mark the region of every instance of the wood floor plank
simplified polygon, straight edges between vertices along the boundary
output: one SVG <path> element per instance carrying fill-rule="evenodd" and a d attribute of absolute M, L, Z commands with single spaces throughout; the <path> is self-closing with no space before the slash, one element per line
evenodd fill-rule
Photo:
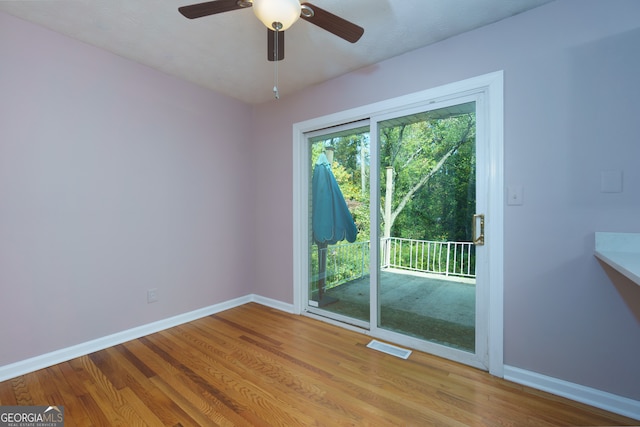
<path fill-rule="evenodd" d="M 288 399 L 283 390 L 290 391 L 291 378 L 287 378 L 287 372 L 282 366 L 274 363 L 262 363 L 231 343 L 226 343 L 231 351 L 223 357 L 209 360 L 209 353 L 213 350 L 207 343 L 206 336 L 200 336 L 197 329 L 184 330 L 184 328 L 174 328 L 172 332 L 176 339 L 182 340 L 189 348 L 198 350 L 202 353 L 198 356 L 242 378 L 248 374 L 252 374 L 252 383 L 262 389 L 272 389 L 270 394 L 276 395 L 283 405 L 295 405 L 299 399 Z M 314 409 L 306 405 L 304 410 L 298 412 L 310 414 Z M 296 391 L 297 395 L 303 394 L 308 396 L 308 391 L 298 388 Z"/>
<path fill-rule="evenodd" d="M 193 418 L 195 422 L 193 425 L 208 425 L 227 426 L 242 425 L 244 422 L 240 416 L 216 400 L 210 400 L 206 394 L 200 393 L 189 384 L 182 378 L 178 377 L 165 379 L 160 377 L 155 377 L 150 380 L 158 390 L 164 393 L 169 398 L 179 407 Z"/>
<path fill-rule="evenodd" d="M 15 395 L 13 391 L 13 387 L 10 386 L 10 381 L 6 381 L 6 385 L 0 388 L 0 404 L 6 406 L 18 406 Z"/>
<path fill-rule="evenodd" d="M 163 334 L 159 334 L 153 350 L 175 366 L 179 366 L 187 376 L 229 407 L 253 423 L 267 421 L 267 425 L 273 424 L 268 420 L 277 420 L 280 425 L 307 425 L 313 422 L 305 413 L 296 413 L 283 410 L 281 402 L 276 402 L 271 394 L 256 386 L 253 381 L 246 381 L 244 377 L 233 370 L 221 364 L 209 364 L 205 355 L 194 354 L 193 346 L 181 344 L 176 340 L 170 339 Z M 169 354 L 170 349 L 176 349 L 176 344 L 180 350 L 177 355 Z M 255 413 L 254 408 L 260 408 L 260 415 Z M 221 384 L 225 387 L 213 387 L 212 384 Z M 241 401 L 247 401 L 251 404 L 240 404 Z"/>
<path fill-rule="evenodd" d="M 415 426 L 432 425 L 455 426 L 519 426 L 636 425 L 640 422 L 499 379 L 479 370 L 416 351 L 406 361 L 365 347 L 371 337 L 303 317 L 251 303 L 0 383 L 0 405 L 22 405 L 59 404 L 65 406 L 66 426 L 225 426 Z"/>
<path fill-rule="evenodd" d="M 90 394 L 84 393 L 78 397 L 81 404 L 84 407 L 91 423 L 89 425 L 97 426 L 118 425 L 123 425 L 122 420 L 118 417 L 113 415 L 105 414 Z M 76 419 L 76 414 L 69 411 L 65 411 L 65 421 L 70 418 L 75 421 Z"/>
<path fill-rule="evenodd" d="M 70 427 L 75 425 L 80 427 L 89 426 L 93 424 L 87 410 L 89 409 L 82 404 L 82 400 L 79 398 L 87 392 L 80 381 L 78 376 L 70 364 L 65 362 L 48 368 L 54 375 L 53 386 L 58 387 L 62 392 L 63 401 L 61 405 L 65 407 L 65 413 L 70 413 L 75 414 L 73 418 L 67 417 L 64 424 Z"/>
<path fill-rule="evenodd" d="M 90 380 L 84 383 L 89 395 L 90 395 L 105 415 L 114 425 L 131 426 L 142 426 L 146 424 L 130 405 L 123 393 L 114 386 L 105 375 L 93 362 L 89 356 L 82 356 L 81 360 L 84 371 L 89 373 Z"/>
<path fill-rule="evenodd" d="M 106 357 L 111 360 L 116 369 L 110 371 L 110 375 L 120 378 L 123 383 L 123 390 L 128 396 L 127 400 L 135 407 L 137 412 L 151 425 L 192 425 L 196 424 L 193 419 L 169 398 L 158 390 L 147 376 L 142 372 L 124 355 L 124 346 L 117 346 L 104 351 Z"/>
<path fill-rule="evenodd" d="M 19 405 L 37 405 L 44 401 L 44 398 L 39 387 L 37 376 L 24 376 L 21 378 L 15 379 L 13 382 L 14 392 Z"/>
<path fill-rule="evenodd" d="M 286 386 L 289 393 L 293 391 L 295 396 L 305 396 L 306 402 L 315 402 L 323 406 L 320 409 L 322 413 L 340 413 L 344 416 L 352 416 L 349 411 L 341 408 L 342 405 L 328 398 L 324 388 L 321 383 L 333 377 L 331 373 L 320 369 L 305 361 L 294 357 L 276 348 L 269 348 L 268 344 L 258 342 L 242 334 L 239 338 L 243 348 L 233 353 L 238 360 L 243 360 L 251 370 L 260 372 L 272 381 L 275 386 L 282 385 Z M 305 387 L 305 384 L 313 384 L 318 382 L 319 386 Z M 340 396 L 340 393 L 334 390 L 330 397 L 335 396 Z M 343 398 L 350 398 L 350 393 L 343 393 Z M 256 348 L 247 347 L 246 343 L 254 344 Z"/>
<path fill-rule="evenodd" d="M 338 401 L 332 400 L 336 393 L 331 396 L 327 396 L 323 388 L 313 385 L 313 380 L 308 378 L 299 370 L 292 371 L 287 365 L 290 360 L 279 360 L 274 356 L 264 354 L 259 347 L 256 351 L 234 347 L 233 355 L 234 365 L 239 365 L 238 369 L 245 372 L 259 372 L 261 375 L 253 375 L 252 382 L 261 388 L 270 388 L 272 394 L 285 403 L 293 408 L 299 407 L 300 411 L 313 416 L 314 419 L 330 419 L 335 418 L 336 422 L 348 418 L 362 419 L 352 414 L 347 414 Z M 294 363 L 294 368 L 298 366 L 298 363 Z"/>
<path fill-rule="evenodd" d="M 356 392 L 360 399 L 374 404 L 373 407 L 376 411 L 384 407 L 385 413 L 394 414 L 397 420 L 402 420 L 404 413 L 411 410 L 406 407 L 412 396 L 404 396 L 398 399 L 389 399 L 365 389 L 370 383 L 362 383 L 362 388 L 352 382 L 346 382 L 343 390 L 345 397 L 349 398 Z M 248 337 L 241 337 L 246 341 L 257 345 L 279 357 L 292 360 L 296 359 L 277 349 L 269 349 L 268 344 L 259 343 Z M 328 378 L 340 382 L 341 375 L 319 370 L 308 363 L 301 361 L 296 361 L 300 366 L 310 370 L 319 372 Z M 434 413 L 430 416 L 420 421 L 426 423 L 432 423 L 444 420 Z M 327 360 L 332 360 L 332 357 L 323 356 L 325 365 Z M 310 352 L 306 351 L 307 355 L 317 355 L 319 352 Z M 446 419 L 449 424 L 453 425 L 454 421 L 450 419 Z M 416 405 L 422 405 L 425 401 L 421 401 Z"/>

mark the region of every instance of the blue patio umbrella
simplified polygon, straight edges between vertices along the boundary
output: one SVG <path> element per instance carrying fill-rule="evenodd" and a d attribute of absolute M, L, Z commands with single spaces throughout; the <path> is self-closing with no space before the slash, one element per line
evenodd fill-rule
<path fill-rule="evenodd" d="M 321 153 L 315 165 L 312 180 L 312 231 L 313 239 L 318 247 L 319 280 L 318 285 L 318 297 L 320 305 L 327 305 L 322 303 L 326 279 L 326 260 L 327 246 L 335 244 L 340 241 L 345 240 L 349 242 L 354 242 L 357 235 L 357 229 L 339 186 L 331 170 L 331 166 L 325 154 Z"/>

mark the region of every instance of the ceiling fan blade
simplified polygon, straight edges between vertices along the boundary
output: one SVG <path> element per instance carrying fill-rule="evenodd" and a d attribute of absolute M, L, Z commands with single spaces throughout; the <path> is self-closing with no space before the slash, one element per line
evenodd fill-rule
<path fill-rule="evenodd" d="M 364 33 L 364 29 L 363 28 L 340 17 L 318 7 L 310 3 L 300 3 L 309 8 L 314 12 L 312 16 L 306 16 L 302 13 L 301 18 L 322 28 L 352 43 L 357 42 Z"/>
<path fill-rule="evenodd" d="M 277 32 L 267 28 L 268 47 L 267 58 L 270 61 L 279 61 L 284 59 L 284 31 L 279 31 Z M 277 33 L 277 53 L 276 50 L 276 42 L 275 37 Z"/>
<path fill-rule="evenodd" d="M 251 6 L 251 2 L 246 2 L 235 0 L 217 0 L 180 7 L 178 10 L 181 14 L 187 18 L 192 19 L 235 10 Z"/>

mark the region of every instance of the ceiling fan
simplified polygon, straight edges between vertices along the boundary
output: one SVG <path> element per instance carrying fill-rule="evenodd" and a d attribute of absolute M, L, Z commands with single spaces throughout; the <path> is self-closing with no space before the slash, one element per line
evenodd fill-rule
<path fill-rule="evenodd" d="M 297 0 L 216 0 L 180 7 L 179 12 L 184 16 L 190 19 L 198 18 L 239 9 L 252 7 L 256 16 L 268 29 L 267 57 L 268 61 L 279 61 L 284 59 L 284 31 L 300 18 L 312 23 L 337 36 L 352 43 L 357 42 L 364 33 L 363 28 L 310 3 L 305 2 L 301 3 Z"/>

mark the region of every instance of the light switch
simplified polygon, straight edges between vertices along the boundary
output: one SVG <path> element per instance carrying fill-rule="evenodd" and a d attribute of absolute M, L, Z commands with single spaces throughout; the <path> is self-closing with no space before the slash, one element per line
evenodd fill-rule
<path fill-rule="evenodd" d="M 523 204 L 523 186 L 519 185 L 515 186 L 509 186 L 507 190 L 507 204 L 513 206 L 518 206 Z"/>
<path fill-rule="evenodd" d="M 601 171 L 601 193 L 618 193 L 622 192 L 623 184 L 623 176 L 622 171 Z"/>

